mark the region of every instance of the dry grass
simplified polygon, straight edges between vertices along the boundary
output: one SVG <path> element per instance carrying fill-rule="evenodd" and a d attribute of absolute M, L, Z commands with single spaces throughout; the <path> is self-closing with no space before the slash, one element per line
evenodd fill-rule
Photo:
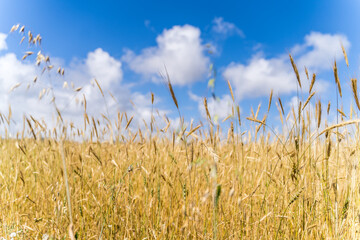
<path fill-rule="evenodd" d="M 350 120 L 321 128 L 322 118 L 321 101 L 316 102 L 316 109 L 311 109 L 311 103 L 316 95 L 312 90 L 315 80 L 314 73 L 304 105 L 300 100 L 298 108 L 286 114 L 280 97 L 276 103 L 284 131 L 279 133 L 266 125 L 273 95 L 271 91 L 266 114 L 261 118 L 260 104 L 255 114 L 244 118 L 247 126 L 241 121 L 240 108 L 236 105 L 230 82 L 228 84 L 234 105 L 232 115 L 224 119 L 230 121 L 228 136 L 223 136 L 222 129 L 212 122 L 205 97 L 204 106 L 207 114 L 208 128 L 202 123 L 185 128 L 169 76 L 167 85 L 182 122 L 181 130 L 169 132 L 170 121 L 166 119 L 167 125 L 164 129 L 153 128 L 154 118 L 150 121 L 151 129 L 132 129 L 133 116 L 128 119 L 127 113 L 118 113 L 118 120 L 112 120 L 103 115 L 104 123 L 86 113 L 86 100 L 84 96 L 84 129 L 78 129 L 73 126 L 66 126 L 62 120 L 58 122 L 58 135 L 62 131 L 62 138 L 56 137 L 40 138 L 41 134 L 55 129 L 48 129 L 33 117 L 24 119 L 24 128 L 17 139 L 5 138 L 0 141 L 1 156 L 0 167 L 0 222 L 0 236 L 9 237 L 11 233 L 16 233 L 17 239 L 235 239 L 357 239 L 359 223 L 358 159 L 359 155 L 359 125 L 355 114 L 350 114 Z M 71 141 L 72 133 L 89 131 L 100 140 L 110 135 L 116 141 Z M 1 114 L 2 127 L 7 128 L 11 117 L 11 108 L 8 116 Z M 335 62 L 334 75 L 337 89 L 341 95 L 340 83 Z M 359 108 L 356 80 L 351 80 L 356 103 Z M 301 81 L 294 60 L 290 58 L 300 89 Z M 124 126 L 117 136 L 112 129 L 113 125 Z M 37 58 L 45 64 L 49 64 L 48 58 L 39 54 Z M 32 42 L 38 42 L 42 39 L 28 34 Z M 25 32 L 20 26 L 14 26 L 13 31 Z M 56 108 L 59 119 L 63 119 L 60 111 Z M 100 83 L 95 82 L 103 95 Z M 153 93 L 150 102 L 154 103 Z M 253 129 L 245 132 L 240 129 Z M 329 102 L 327 112 L 331 111 Z M 59 74 L 65 74 L 60 68 Z"/>
<path fill-rule="evenodd" d="M 323 140 L 317 139 L 310 143 L 306 139 L 286 141 L 283 137 L 272 142 L 263 135 L 258 141 L 244 144 L 238 141 L 214 145 L 209 138 L 189 140 L 188 146 L 192 151 L 186 155 L 184 144 L 176 144 L 173 150 L 171 141 L 153 137 L 154 145 L 147 141 L 131 143 L 125 142 L 111 144 L 86 142 L 82 143 L 64 142 L 75 234 L 80 239 L 102 238 L 107 239 L 177 238 L 212 239 L 215 233 L 218 239 L 256 239 L 262 237 L 266 239 L 285 238 L 348 238 L 353 220 L 357 226 L 358 209 L 355 203 L 359 200 L 356 191 L 352 197 L 351 172 L 358 155 L 356 143 L 345 139 L 340 142 L 340 161 L 336 167 L 337 150 L 329 147 L 330 138 Z M 52 139 L 42 140 L 26 139 L 17 141 L 9 139 L 1 141 L 2 160 L 0 164 L 1 174 L 1 235 L 6 236 L 15 231 L 24 239 L 37 238 L 45 234 L 61 240 L 67 233 L 70 217 L 59 142 Z M 334 204 L 335 191 L 338 195 L 339 209 L 335 213 Z M 335 179 L 336 168 L 340 177 Z M 188 165 L 187 158 L 192 159 Z"/>

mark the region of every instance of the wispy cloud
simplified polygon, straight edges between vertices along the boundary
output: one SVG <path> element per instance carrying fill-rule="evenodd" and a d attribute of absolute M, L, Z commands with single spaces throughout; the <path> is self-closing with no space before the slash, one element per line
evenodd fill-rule
<path fill-rule="evenodd" d="M 151 31 L 153 32 L 157 32 L 156 31 L 153 25 L 152 25 L 150 20 L 145 20 L 144 23 L 145 27 Z"/>
<path fill-rule="evenodd" d="M 129 49 L 123 58 L 124 61 L 128 63 L 131 69 L 135 72 L 150 78 L 155 82 L 160 82 L 159 72 L 164 73 L 164 65 L 166 68 L 174 85 L 186 85 L 194 82 L 203 80 L 208 68 L 209 58 L 205 56 L 204 52 L 205 48 L 202 44 L 202 40 L 200 37 L 200 30 L 197 28 L 190 25 L 185 25 L 183 26 L 175 26 L 170 29 L 162 31 L 164 32 L 156 38 L 157 46 L 155 47 L 150 47 L 142 50 L 141 54 L 137 55 Z"/>
<path fill-rule="evenodd" d="M 242 30 L 237 27 L 234 23 L 223 21 L 225 20 L 221 17 L 215 17 L 213 21 L 212 31 L 218 34 L 220 34 L 226 37 L 228 36 L 235 35 L 239 35 L 239 36 L 244 38 L 245 36 L 245 35 Z"/>

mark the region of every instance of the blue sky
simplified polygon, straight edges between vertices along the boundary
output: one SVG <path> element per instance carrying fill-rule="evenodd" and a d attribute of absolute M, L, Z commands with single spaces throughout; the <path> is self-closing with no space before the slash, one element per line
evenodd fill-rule
<path fill-rule="evenodd" d="M 45 100 L 38 101 L 39 92 L 51 86 L 56 90 L 58 103 L 67 116 L 75 122 L 82 122 L 82 106 L 76 106 L 76 97 L 80 103 L 83 94 L 87 97 L 89 111 L 95 114 L 108 110 L 112 113 L 118 110 L 137 116 L 141 125 L 141 118 L 149 119 L 151 109 L 150 92 L 155 92 L 156 107 L 161 115 L 165 114 L 172 119 L 177 119 L 176 110 L 160 74 L 166 66 L 172 80 L 182 113 L 187 119 L 204 120 L 203 97 L 209 98 L 210 111 L 221 120 L 230 113 L 231 99 L 225 79 L 231 81 L 237 102 L 242 110 L 243 116 L 249 116 L 251 105 L 255 110 L 260 101 L 266 111 L 268 93 L 273 89 L 276 97 L 281 96 L 289 109 L 296 93 L 296 81 L 287 54 L 292 53 L 300 71 L 304 87 L 308 85 L 303 69 L 305 64 L 311 73 L 317 73 L 318 79 L 315 89 L 324 103 L 334 98 L 332 67 L 334 59 L 338 60 L 339 72 L 345 93 L 349 93 L 349 77 L 358 77 L 360 32 L 355 28 L 360 19 L 359 15 L 360 3 L 351 0 L 339 1 L 221 1 L 149 1 L 76 1 L 14 0 L 10 1 L 0 0 L 0 54 L 0 80 L 2 84 L 0 112 L 7 113 L 9 104 L 13 105 L 14 119 L 19 122 L 23 113 L 50 119 L 53 112 Z M 10 28 L 17 23 L 42 36 L 42 52 L 51 57 L 53 65 L 65 67 L 65 78 L 45 73 L 37 84 L 25 91 L 27 85 L 23 84 L 11 94 L 8 89 L 20 82 L 30 82 L 39 72 L 32 59 L 21 61 L 28 44 L 18 45 L 21 37 L 18 33 L 9 33 Z M 210 63 L 218 70 L 215 87 L 216 100 L 211 98 L 211 91 L 208 87 Z M 116 99 L 116 103 L 110 96 L 106 96 L 107 106 L 92 82 L 95 77 L 106 92 L 111 92 Z M 83 88 L 81 93 L 74 97 L 74 91 L 62 88 L 64 81 Z M 349 56 L 350 68 L 346 68 L 340 45 L 341 41 L 346 48 Z M 344 96 L 344 107 L 348 106 L 352 95 Z M 213 54 L 208 53 L 210 43 Z M 274 116 L 278 112 L 273 105 Z"/>

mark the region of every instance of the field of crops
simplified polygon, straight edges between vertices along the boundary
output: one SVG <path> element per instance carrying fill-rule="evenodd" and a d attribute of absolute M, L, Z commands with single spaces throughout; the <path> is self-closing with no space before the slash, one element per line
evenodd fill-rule
<path fill-rule="evenodd" d="M 282 100 L 271 93 L 264 111 L 260 111 L 260 107 L 249 116 L 243 116 L 234 99 L 232 87 L 228 81 L 229 91 L 233 100 L 232 114 L 223 120 L 228 124 L 222 127 L 211 118 L 205 97 L 203 106 L 207 114 L 207 121 L 185 124 L 170 78 L 166 78 L 169 96 L 179 114 L 180 123 L 167 122 L 166 128 L 160 128 L 154 117 L 137 130 L 132 124 L 133 117 L 121 111 L 116 119 L 110 119 L 105 115 L 98 117 L 88 115 L 84 107 L 84 126 L 80 128 L 64 121 L 60 112 L 55 106 L 58 122 L 52 129 L 34 116 L 24 117 L 23 127 L 14 138 L 4 135 L 0 142 L 1 155 L 0 168 L 0 235 L 7 239 L 273 239 L 357 239 L 359 222 L 359 187 L 358 168 L 360 131 L 357 118 L 360 108 L 356 78 L 339 81 L 336 63 L 333 68 L 338 101 L 323 107 L 313 88 L 317 76 L 306 72 L 309 89 L 302 87 L 296 64 L 290 55 L 289 61 L 298 80 L 298 103 L 288 113 L 284 110 Z M 343 113 L 341 86 L 351 85 L 354 98 L 349 113 Z M 268 123 L 267 115 L 272 108 L 277 108 L 281 128 L 273 129 Z M 7 132 L 11 119 L 11 110 L 8 114 L 1 114 L 1 127 Z M 40 53 L 36 58 L 39 64 L 51 70 L 48 59 Z M 337 120 L 330 123 L 326 121 L 330 111 L 337 112 Z M 103 94 L 100 84 L 96 82 L 99 91 Z M 42 39 L 31 37 L 34 43 Z M 148 101 L 153 104 L 155 95 Z M 65 74 L 60 68 L 58 74 Z M 171 128 L 179 124 L 179 129 Z"/>

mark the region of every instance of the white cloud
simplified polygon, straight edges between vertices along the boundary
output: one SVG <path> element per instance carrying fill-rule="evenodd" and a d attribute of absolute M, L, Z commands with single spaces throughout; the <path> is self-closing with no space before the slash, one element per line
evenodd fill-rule
<path fill-rule="evenodd" d="M 215 17 L 213 21 L 213 25 L 212 30 L 216 33 L 221 34 L 225 36 L 233 35 L 234 34 L 238 35 L 242 37 L 245 37 L 244 33 L 233 23 L 227 22 L 221 17 Z"/>
<path fill-rule="evenodd" d="M 121 62 L 111 57 L 108 52 L 103 51 L 100 47 L 93 52 L 90 52 L 87 57 L 86 61 L 86 65 L 89 71 L 90 76 L 91 75 L 99 81 L 101 81 L 102 85 L 106 88 L 110 87 L 113 84 L 118 84 L 121 82 L 123 75 L 121 67 L 122 66 Z"/>
<path fill-rule="evenodd" d="M 279 93 L 288 93 L 296 90 L 296 81 L 293 76 L 293 72 L 291 70 L 291 65 L 287 62 L 285 57 L 266 59 L 264 57 L 256 55 L 250 61 L 247 65 L 232 63 L 226 68 L 223 74 L 224 78 L 230 81 L 234 88 L 236 96 L 240 99 L 248 97 L 257 97 L 269 94 L 272 88 Z"/>
<path fill-rule="evenodd" d="M 101 119 L 101 113 L 107 116 L 112 120 L 116 119 L 117 111 L 127 112 L 128 116 L 135 116 L 132 125 L 136 128 L 143 125 L 142 119 L 148 122 L 150 121 L 151 112 L 150 95 L 131 91 L 131 89 L 122 83 L 122 65 L 120 61 L 112 57 L 106 52 L 101 49 L 97 49 L 89 53 L 86 59 L 75 61 L 75 60 L 66 67 L 64 79 L 54 72 L 50 74 L 39 75 L 41 69 L 36 67 L 34 63 L 28 60 L 24 62 L 17 58 L 14 53 L 9 53 L 4 55 L 0 55 L 0 112 L 7 115 L 9 104 L 12 105 L 13 121 L 11 129 L 15 132 L 22 128 L 22 114 L 31 115 L 40 120 L 42 119 L 51 127 L 55 125 L 56 114 L 55 109 L 51 103 L 52 95 L 49 91 L 40 101 L 39 98 L 39 92 L 51 86 L 53 88 L 56 99 L 56 105 L 60 110 L 65 121 L 70 121 L 79 127 L 83 126 L 83 106 L 80 104 L 83 99 L 83 93 L 87 101 L 87 111 L 89 115 Z M 82 87 L 81 91 L 77 93 L 72 89 L 66 89 L 62 88 L 62 81 L 67 81 L 71 87 L 71 82 L 74 82 L 75 88 Z M 101 86 L 105 96 L 106 104 L 97 86 L 92 80 L 96 77 Z M 12 92 L 9 92 L 10 88 L 18 83 L 23 83 Z M 117 102 L 107 93 L 111 92 L 117 100 Z M 39 77 L 35 85 L 33 82 L 35 76 Z M 164 110 L 159 110 L 160 115 L 167 112 Z M 26 87 L 29 82 L 31 86 L 27 91 Z M 130 103 L 130 100 L 134 100 L 135 106 Z M 59 58 L 56 62 L 63 62 Z M 0 131 L 4 130 L 1 126 Z"/>
<path fill-rule="evenodd" d="M 31 80 L 37 73 L 35 67 L 29 64 L 24 63 L 18 60 L 14 53 L 9 53 L 0 57 L 0 92 L 3 96 L 3 94 L 9 92 L 10 88 L 16 84 L 21 82 L 25 80 Z"/>
<path fill-rule="evenodd" d="M 137 55 L 129 50 L 123 58 L 129 65 L 131 69 L 135 72 L 151 78 L 153 81 L 157 82 L 160 80 L 159 76 L 159 72 L 164 73 L 164 66 L 165 66 L 174 85 L 186 85 L 198 81 L 203 80 L 208 68 L 209 58 L 204 55 L 204 48 L 200 35 L 200 31 L 198 28 L 188 25 L 182 26 L 175 26 L 168 30 L 164 30 L 163 33 L 156 38 L 157 46 L 144 49 L 141 54 Z"/>
<path fill-rule="evenodd" d="M 42 118 L 46 116 L 51 119 L 51 106 L 49 102 L 42 101 L 38 101 L 39 90 L 40 91 L 44 85 L 40 84 L 38 89 L 31 88 L 26 91 L 27 84 L 32 82 L 35 76 L 39 73 L 34 64 L 23 62 L 17 58 L 14 53 L 9 53 L 4 55 L 0 56 L 0 112 L 4 114 L 8 114 L 8 110 L 10 103 L 12 107 L 13 119 L 18 127 L 21 125 L 22 117 L 24 113 L 33 115 Z M 18 83 L 22 84 L 12 92 L 9 90 Z"/>
<path fill-rule="evenodd" d="M 293 49 L 295 56 L 299 56 L 297 63 L 300 66 L 307 66 L 314 71 L 319 71 L 331 68 L 335 59 L 343 59 L 343 55 L 341 47 L 341 42 L 347 50 L 350 48 L 350 43 L 345 35 L 337 34 L 332 35 L 330 34 L 324 34 L 317 32 L 311 32 L 310 34 L 305 36 L 305 44 L 295 46 Z"/>
<path fill-rule="evenodd" d="M 221 121 L 227 117 L 231 114 L 232 114 L 232 109 L 233 103 L 232 99 L 230 95 L 223 95 L 221 98 L 217 97 L 216 99 L 212 98 L 207 99 L 207 103 L 209 112 L 213 120 L 215 116 L 218 117 L 218 120 Z M 205 109 L 204 105 L 203 98 L 200 97 L 190 92 L 189 93 L 189 97 L 194 101 L 198 103 L 198 109 L 200 113 L 203 118 L 207 118 L 206 110 Z"/>
<path fill-rule="evenodd" d="M 224 78 L 229 80 L 234 87 L 237 98 L 267 96 L 272 89 L 277 93 L 283 93 L 287 94 L 296 90 L 297 82 L 288 56 L 285 54 L 272 58 L 266 58 L 260 54 L 255 54 L 247 64 L 237 63 L 233 62 L 226 67 L 223 73 Z M 292 53 L 301 75 L 301 79 L 305 79 L 305 75 L 302 67 L 307 66 L 310 72 L 314 71 L 318 74 L 322 71 L 328 70 L 332 68 L 333 60 L 341 61 L 343 58 L 341 51 L 340 40 L 348 50 L 350 44 L 346 37 L 342 35 L 333 35 L 313 32 L 305 37 L 305 43 L 301 45 L 297 45 L 292 48 Z M 317 80 L 316 89 L 319 91 L 325 91 L 327 84 L 325 81 Z M 302 81 L 304 87 L 308 85 L 307 81 Z"/>
<path fill-rule="evenodd" d="M 151 95 L 150 93 L 146 94 L 142 94 L 138 92 L 134 92 L 131 96 L 131 99 L 134 104 L 134 105 L 129 113 L 135 115 L 134 119 L 135 119 L 137 123 L 136 127 L 144 125 L 143 122 L 144 121 L 148 124 L 150 123 L 152 114 L 155 119 L 155 124 L 157 124 L 161 123 L 160 125 L 166 124 L 163 119 L 164 114 L 169 114 L 167 113 L 171 112 L 163 109 L 155 109 L 157 108 L 152 109 L 151 100 Z M 156 97 L 155 100 L 154 105 L 156 105 L 159 101 L 159 97 Z M 163 127 L 162 125 L 160 128 Z"/>
<path fill-rule="evenodd" d="M 68 82 L 75 82 L 76 86 L 83 87 L 82 93 L 84 93 L 87 99 L 90 113 L 94 114 L 97 112 L 105 113 L 106 107 L 101 93 L 94 81 L 95 78 L 100 85 L 101 88 L 106 97 L 105 98 L 108 103 L 108 108 L 116 108 L 123 109 L 127 108 L 130 104 L 128 100 L 130 95 L 130 90 L 122 85 L 123 74 L 121 61 L 114 58 L 108 53 L 100 48 L 88 53 L 87 58 L 79 61 L 74 60 L 70 65 L 66 71 L 65 79 L 64 80 Z M 108 92 L 110 92 L 117 98 L 119 103 L 122 106 L 116 106 L 116 102 L 109 96 Z"/>
<path fill-rule="evenodd" d="M 6 34 L 2 33 L 0 33 L 0 51 L 2 50 L 6 50 L 7 48 L 6 40 L 7 36 Z"/>
<path fill-rule="evenodd" d="M 106 52 L 101 49 L 97 49 L 94 51 L 89 53 L 86 59 L 79 61 L 74 61 L 71 65 L 65 80 L 71 81 L 76 79 L 83 88 L 82 93 L 84 93 L 87 99 L 88 113 L 91 115 L 98 115 L 102 113 L 107 116 L 108 112 L 110 115 L 109 119 L 116 119 L 118 111 L 122 112 L 126 112 L 128 117 L 134 116 L 130 129 L 144 128 L 143 120 L 149 124 L 151 117 L 152 108 L 151 103 L 151 95 L 138 92 L 134 92 L 126 85 L 122 84 L 123 73 L 122 72 L 122 63 L 118 60 L 113 58 Z M 105 105 L 103 96 L 95 83 L 91 80 L 96 77 L 105 95 L 105 99 L 108 105 Z M 159 112 L 162 115 L 168 111 L 160 109 Z M 116 101 L 107 93 L 111 92 L 116 99 Z M 81 111 L 79 111 L 80 115 L 80 119 L 82 119 Z M 160 99 L 157 96 L 155 103 Z M 126 124 L 125 119 L 122 124 Z M 155 114 L 155 109 L 153 113 Z"/>

